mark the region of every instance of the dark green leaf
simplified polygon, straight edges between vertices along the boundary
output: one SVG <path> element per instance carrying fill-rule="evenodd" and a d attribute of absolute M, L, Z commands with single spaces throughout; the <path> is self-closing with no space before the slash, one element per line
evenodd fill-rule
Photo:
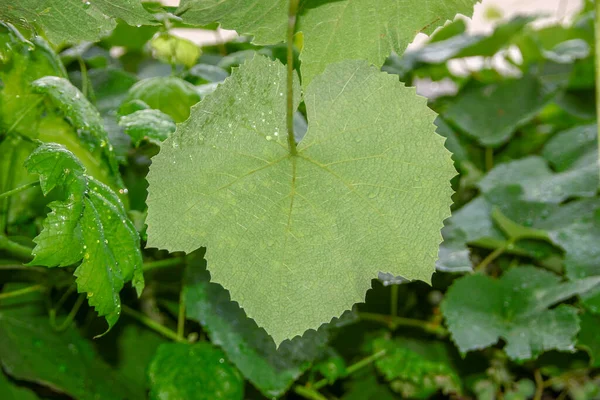
<path fill-rule="evenodd" d="M 243 380 L 238 371 L 225 360 L 225 354 L 208 343 L 204 342 L 191 345 L 187 344 L 164 344 L 159 347 L 149 368 L 148 373 L 151 387 L 150 394 L 150 399 L 154 400 L 171 399 L 218 400 L 243 400 L 244 388 Z"/>
<path fill-rule="evenodd" d="M 599 338 L 600 332 L 600 316 L 585 311 L 581 316 L 581 329 L 578 338 L 578 346 L 586 350 L 590 357 L 592 367 L 600 367 L 600 342 Z"/>
<path fill-rule="evenodd" d="M 579 322 L 575 308 L 563 304 L 553 309 L 547 308 L 577 294 L 584 293 L 600 283 L 600 278 L 589 278 L 572 283 L 561 283 L 559 277 L 551 273 L 534 267 L 525 266 L 513 268 L 498 280 L 482 275 L 472 275 L 457 280 L 448 291 L 441 308 L 454 341 L 461 352 L 465 353 L 472 350 L 481 349 L 495 344 L 501 338 L 506 341 L 505 351 L 511 359 L 524 360 L 535 358 L 543 352 L 554 349 L 568 351 L 574 348 L 576 335 L 579 329 Z"/>
<path fill-rule="evenodd" d="M 130 136 L 135 146 L 139 146 L 141 142 L 145 140 L 153 144 L 159 145 L 171 134 L 176 131 L 176 125 L 171 117 L 158 110 L 150 109 L 148 110 L 141 110 L 125 116 L 119 120 L 119 125 L 123 127 L 126 134 Z"/>

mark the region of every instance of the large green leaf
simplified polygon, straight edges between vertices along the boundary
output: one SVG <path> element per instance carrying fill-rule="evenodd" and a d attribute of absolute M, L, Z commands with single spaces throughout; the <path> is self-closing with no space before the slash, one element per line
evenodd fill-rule
<path fill-rule="evenodd" d="M 591 314 L 590 312 L 584 312 L 581 316 L 581 329 L 578 336 L 578 346 L 586 350 L 590 357 L 591 365 L 594 367 L 600 367 L 600 340 L 598 340 L 600 327 L 600 316 Z"/>
<path fill-rule="evenodd" d="M 245 64 L 196 107 L 190 119 L 165 141 L 158 156 L 154 158 L 149 175 L 148 246 L 188 252 L 205 245 L 213 279 L 229 290 L 233 299 L 279 343 L 325 323 L 363 299 L 372 279 L 381 271 L 411 279 L 430 280 L 436 259 L 443 219 L 448 217 L 451 191 L 449 180 L 455 174 L 449 154 L 443 147 L 443 139 L 434 133 L 434 114 L 426 106 L 426 102 L 391 76 L 380 72 L 365 62 L 349 61 L 332 66 L 305 90 L 309 127 L 294 156 L 288 151 L 285 127 L 285 69 L 280 63 L 259 56 Z"/>
<path fill-rule="evenodd" d="M 73 0 L 20 0 L 20 1 L 2 5 L 0 9 L 0 19 L 18 23 L 25 21 L 36 24 L 43 29 L 50 41 L 56 44 L 64 42 L 78 42 L 82 40 L 95 41 L 107 34 L 117 25 L 115 19 L 119 18 L 131 25 L 153 24 L 153 17 L 142 6 L 140 0 L 119 0 L 118 3 L 110 0 L 93 0 L 89 1 Z"/>
<path fill-rule="evenodd" d="M 584 293 L 600 283 L 600 277 L 589 278 L 571 283 L 561 283 L 559 277 L 551 273 L 534 267 L 525 266 L 511 269 L 498 280 L 482 275 L 473 275 L 462 278 L 454 283 L 448 292 L 442 304 L 441 308 L 454 341 L 462 353 L 493 345 L 501 338 L 506 341 L 505 351 L 511 359 L 524 360 L 535 358 L 543 352 L 553 349 L 567 351 L 575 346 L 575 336 L 580 328 L 576 310 L 573 306 L 561 305 L 552 309 L 547 308 L 577 294 Z"/>
<path fill-rule="evenodd" d="M 330 64 L 349 59 L 364 59 L 380 67 L 392 52 L 402 53 L 418 32 L 430 33 L 434 31 L 435 27 L 454 17 L 458 12 L 470 16 L 475 0 L 410 0 L 406 1 L 388 0 L 339 0 L 335 1 L 317 0 L 307 0 L 302 3 L 298 21 L 298 30 L 303 33 L 303 48 L 301 54 L 302 65 L 301 70 L 304 88 Z M 285 40 L 287 21 L 287 1 L 273 0 L 250 3 L 242 0 L 219 1 L 215 0 L 183 0 L 178 11 L 186 22 L 204 25 L 218 20 L 225 28 L 236 30 L 240 33 L 254 35 L 256 44 L 274 44 Z"/>
<path fill-rule="evenodd" d="M 186 278 L 186 301 L 188 318 L 201 322 L 212 343 L 221 347 L 229 359 L 243 374 L 251 382 L 268 398 L 281 396 L 300 375 L 309 368 L 313 360 L 321 354 L 327 344 L 328 335 L 324 326 L 316 332 L 311 330 L 302 336 L 283 342 L 278 349 L 270 336 L 251 319 L 247 317 L 239 305 L 231 301 L 229 293 L 218 284 L 210 282 L 210 275 L 204 266 L 189 266 Z"/>
<path fill-rule="evenodd" d="M 222 352 L 208 343 L 204 342 L 191 345 L 174 343 L 161 345 L 158 349 L 148 370 L 148 374 L 151 386 L 150 395 L 150 400 L 175 399 L 218 400 L 242 400 L 244 396 L 244 382 L 238 371 L 225 360 Z"/>
<path fill-rule="evenodd" d="M 40 183 L 44 196 L 57 189 L 62 191 L 62 200 L 53 201 L 49 205 L 51 211 L 44 223 L 44 227 L 39 236 L 34 239 L 36 243 L 33 264 L 51 267 L 72 265 L 82 260 L 81 264 L 75 271 L 79 292 L 86 292 L 90 305 L 94 306 L 100 316 L 105 316 L 110 328 L 117 322 L 121 311 L 119 293 L 125 283 L 131 280 L 139 295 L 144 287 L 143 274 L 141 270 L 142 262 L 139 237 L 122 204 L 117 196 L 110 188 L 87 175 L 85 169 L 73 154 L 59 144 L 44 144 L 34 151 L 25 163 L 28 171 L 40 175 Z"/>
<path fill-rule="evenodd" d="M 43 306 L 45 300 L 38 292 L 29 295 L 6 300 L 0 302 L 0 363 L 8 375 L 20 381 L 25 381 L 49 387 L 55 391 L 64 393 L 71 397 L 82 400 L 110 399 L 119 400 L 128 400 L 133 398 L 126 384 L 99 358 L 88 341 L 82 338 L 75 327 L 70 327 L 60 333 L 51 325 Z M 5 290 L 11 291 L 13 285 L 9 285 Z M 27 397 L 17 397 L 21 400 Z"/>

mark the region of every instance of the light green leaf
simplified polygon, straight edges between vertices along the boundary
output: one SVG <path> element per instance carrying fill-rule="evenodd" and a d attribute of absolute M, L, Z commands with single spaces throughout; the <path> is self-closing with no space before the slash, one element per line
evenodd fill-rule
<path fill-rule="evenodd" d="M 123 127 L 126 134 L 130 136 L 134 145 L 139 146 L 141 142 L 145 140 L 151 143 L 158 145 L 176 130 L 176 125 L 172 118 L 166 114 L 158 110 L 150 109 L 145 110 L 140 110 L 125 116 L 119 120 L 119 125 Z"/>
<path fill-rule="evenodd" d="M 66 42 L 76 43 L 83 40 L 94 41 L 107 34 L 117 25 L 115 21 L 118 17 L 131 25 L 154 24 L 152 15 L 143 8 L 139 0 L 121 0 L 117 3 L 110 0 L 92 0 L 88 1 L 74 0 L 20 0 L 9 5 L 3 6 L 0 10 L 0 19 L 16 23 L 21 23 L 25 20 L 40 26 L 50 40 L 55 44 Z"/>
<path fill-rule="evenodd" d="M 175 399 L 218 400 L 242 400 L 244 395 L 244 382 L 238 371 L 226 361 L 222 352 L 208 343 L 203 342 L 192 345 L 175 343 L 164 344 L 159 347 L 149 368 L 148 373 L 151 387 L 150 394 L 150 400 Z"/>
<path fill-rule="evenodd" d="M 443 24 L 446 20 L 452 20 L 456 14 L 471 15 L 476 0 L 409 0 L 405 1 L 383 0 L 346 0 L 334 1 L 306 0 L 299 18 L 299 29 L 304 35 L 304 46 L 301 54 L 303 86 L 307 86 L 315 77 L 323 72 L 329 64 L 349 59 L 364 59 L 377 66 L 383 65 L 384 61 L 393 52 L 402 53 L 418 32 L 431 33 L 439 25 Z"/>
<path fill-rule="evenodd" d="M 139 82 L 131 88 L 127 101 L 137 100 L 141 100 L 152 108 L 159 110 L 172 117 L 175 122 L 179 123 L 184 121 L 190 116 L 190 107 L 200 101 L 200 96 L 193 85 L 177 77 L 156 77 L 146 79 Z"/>
<path fill-rule="evenodd" d="M 94 400 L 100 399 L 128 400 L 133 398 L 127 386 L 95 352 L 89 341 L 85 340 L 73 325 L 58 333 L 50 323 L 44 305 L 48 301 L 39 293 L 33 293 L 29 295 L 15 298 L 8 301 L 2 301 L 0 309 L 0 363 L 6 373 L 16 380 L 30 382 L 47 387 L 54 391 L 63 393 L 70 397 L 80 400 Z M 26 397 L 17 397 L 18 400 L 26 399 Z M 13 289 L 8 287 L 4 289 L 9 291 Z M 4 400 L 4 392 L 0 391 Z"/>
<path fill-rule="evenodd" d="M 149 173 L 148 246 L 188 252 L 205 245 L 213 279 L 224 286 L 252 318 L 280 343 L 329 321 L 363 299 L 372 279 L 381 271 L 411 279 L 430 280 L 441 239 L 440 229 L 449 212 L 451 190 L 449 181 L 455 173 L 441 137 L 434 133 L 434 115 L 412 89 L 406 88 L 393 76 L 382 73 L 365 62 L 349 61 L 333 66 L 303 93 L 307 104 L 309 127 L 294 156 L 288 151 L 285 124 L 285 102 L 286 70 L 280 63 L 258 56 L 245 64 L 194 109 L 192 117 L 164 142 L 159 155 L 155 157 Z"/>
<path fill-rule="evenodd" d="M 253 42 L 260 45 L 273 44 L 284 41 L 287 27 L 287 18 L 288 6 L 287 1 L 275 0 L 262 0 L 258 2 L 249 2 L 245 0 L 181 0 L 180 5 L 176 12 L 187 24 L 206 25 L 218 21 L 223 28 L 236 30 L 240 34 L 254 36 Z"/>
<path fill-rule="evenodd" d="M 200 48 L 194 43 L 189 40 L 168 34 L 169 33 L 163 33 L 153 38 L 150 42 L 154 57 L 160 60 L 173 65 L 177 64 L 181 64 L 188 68 L 193 67 L 196 63 L 201 54 Z"/>
<path fill-rule="evenodd" d="M 282 396 L 295 380 L 310 367 L 311 363 L 323 351 L 327 344 L 328 335 L 325 326 L 317 331 L 308 331 L 304 335 L 282 343 L 277 350 L 274 340 L 251 319 L 247 317 L 237 303 L 230 301 L 229 293 L 218 284 L 210 282 L 210 277 L 205 265 L 193 265 L 188 268 L 185 288 L 186 292 L 187 317 L 201 323 L 212 343 L 221 347 L 229 359 L 242 373 L 246 378 L 266 396 L 270 398 Z"/>
<path fill-rule="evenodd" d="M 462 353 L 494 345 L 501 338 L 506 341 L 505 351 L 510 358 L 516 360 L 525 360 L 535 358 L 545 351 L 554 350 L 569 351 L 573 349 L 579 326 L 576 309 L 567 305 L 560 305 L 552 310 L 548 308 L 577 294 L 584 293 L 600 283 L 600 277 L 589 278 L 572 283 L 561 283 L 559 277 L 549 272 L 533 267 L 526 266 L 511 269 L 498 280 L 482 275 L 473 275 L 464 277 L 456 281 L 449 290 L 442 304 L 441 308 L 454 341 Z"/>
<path fill-rule="evenodd" d="M 63 199 L 48 204 L 52 211 L 44 222 L 44 228 L 38 237 L 34 239 L 36 246 L 33 251 L 34 257 L 33 264 L 51 267 L 70 265 L 83 260 L 75 272 L 79 292 L 86 292 L 90 305 L 95 307 L 100 316 L 105 316 L 110 328 L 116 323 L 121 311 L 119 293 L 125 282 L 133 280 L 133 285 L 140 295 L 144 285 L 139 237 L 122 204 L 116 194 L 107 186 L 85 174 L 85 169 L 73 154 L 59 144 L 44 144 L 34 151 L 25 164 L 29 171 L 40 175 L 41 188 L 45 196 L 57 188 L 63 193 Z"/>

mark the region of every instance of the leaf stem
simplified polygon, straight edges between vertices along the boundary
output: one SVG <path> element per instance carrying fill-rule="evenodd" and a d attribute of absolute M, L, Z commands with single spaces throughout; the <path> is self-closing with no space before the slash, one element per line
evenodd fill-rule
<path fill-rule="evenodd" d="M 184 335 L 185 329 L 186 311 L 185 294 L 183 286 L 180 291 L 179 304 L 177 323 L 177 335 L 181 340 L 185 339 Z"/>
<path fill-rule="evenodd" d="M 175 258 L 170 258 L 162 260 L 153 261 L 145 262 L 142 268 L 144 272 L 147 272 L 156 269 L 166 268 L 175 266 L 179 265 L 184 261 L 184 257 L 179 257 Z"/>
<path fill-rule="evenodd" d="M 486 171 L 491 171 L 489 170 L 493 169 L 494 163 L 494 149 L 490 147 L 486 147 L 485 152 L 485 163 Z"/>
<path fill-rule="evenodd" d="M 151 329 L 164 336 L 174 341 L 182 343 L 186 343 L 185 339 L 180 338 L 177 333 L 170 329 L 162 325 L 143 314 L 125 305 L 122 305 L 122 311 L 127 315 L 135 319 L 139 322 Z"/>
<path fill-rule="evenodd" d="M 394 330 L 401 326 L 412 327 L 418 328 L 430 333 L 442 336 L 447 336 L 448 332 L 444 327 L 430 322 L 421 320 L 408 318 L 365 312 L 359 312 L 358 315 L 360 319 L 381 323 L 388 326 L 392 330 Z"/>
<path fill-rule="evenodd" d="M 596 116 L 598 121 L 600 121 L 600 1 L 596 1 L 595 4 L 595 53 L 596 75 Z M 599 158 L 600 156 L 600 123 L 597 124 L 598 134 L 598 139 Z"/>
<path fill-rule="evenodd" d="M 346 370 L 347 374 L 345 375 L 350 375 L 359 370 L 369 365 L 379 359 L 383 357 L 387 354 L 386 350 L 382 350 L 378 352 L 373 354 L 372 354 L 365 358 L 360 360 L 353 364 L 349 366 Z M 318 390 L 328 385 L 329 381 L 325 378 L 318 381 L 313 385 L 311 387 L 314 389 Z"/>
<path fill-rule="evenodd" d="M 39 186 L 39 181 L 34 181 L 6 192 L 0 194 L 0 199 L 2 199 L 19 193 L 33 187 Z"/>
<path fill-rule="evenodd" d="M 390 303 L 390 315 L 393 317 L 397 317 L 398 313 L 398 289 L 399 291 L 398 285 L 394 284 L 392 286 L 391 284 Z"/>
<path fill-rule="evenodd" d="M 294 134 L 294 126 L 293 122 L 294 108 L 293 83 L 294 83 L 294 47 L 293 40 L 295 32 L 299 0 L 290 0 L 289 4 L 287 38 L 287 97 L 286 120 L 289 150 L 291 155 L 297 155 L 297 149 Z"/>
<path fill-rule="evenodd" d="M 484 258 L 474 269 L 476 271 L 484 270 L 490 263 L 502 255 L 510 246 L 514 244 L 513 241 L 508 241 L 505 245 L 498 248 L 493 251 Z"/>
<path fill-rule="evenodd" d="M 54 313 L 51 314 L 51 322 L 53 327 L 57 332 L 61 332 L 65 330 L 70 326 L 83 303 L 86 298 L 85 296 L 81 294 L 78 297 L 73 307 L 61 325 L 56 325 L 56 309 L 50 310 Z"/>
<path fill-rule="evenodd" d="M 539 369 L 534 370 L 534 376 L 536 387 L 535 394 L 533 400 L 542 400 L 544 389 L 544 383 L 542 375 Z"/>
<path fill-rule="evenodd" d="M 48 269 L 43 267 L 30 266 L 24 265 L 14 265 L 10 264 L 12 265 L 0 265 L 0 271 L 4 270 L 9 271 L 15 270 L 18 271 L 31 271 L 40 273 L 44 273 L 44 274 L 48 272 Z"/>
<path fill-rule="evenodd" d="M 23 260 L 28 261 L 32 259 L 32 249 L 28 247 L 12 241 L 5 236 L 0 233 L 0 250 L 3 250 Z"/>
<path fill-rule="evenodd" d="M 310 387 L 300 385 L 296 385 L 294 388 L 294 392 L 304 398 L 310 400 L 327 400 L 327 398 L 325 397 L 316 390 Z"/>
<path fill-rule="evenodd" d="M 38 285 L 34 285 L 21 289 L 20 289 L 13 291 L 4 293 L 0 293 L 0 300 L 16 297 L 31 293 L 33 292 L 42 291 L 44 290 L 44 285 L 40 284 L 36 284 Z"/>

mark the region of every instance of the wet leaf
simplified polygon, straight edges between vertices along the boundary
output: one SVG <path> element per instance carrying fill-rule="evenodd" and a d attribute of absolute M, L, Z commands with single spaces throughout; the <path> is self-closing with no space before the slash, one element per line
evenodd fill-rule
<path fill-rule="evenodd" d="M 148 374 L 151 386 L 150 399 L 154 400 L 165 399 L 230 400 L 242 400 L 244 395 L 244 382 L 238 371 L 226 361 L 222 352 L 208 343 L 204 342 L 191 345 L 175 343 L 164 344 L 159 347 L 148 370 Z"/>
<path fill-rule="evenodd" d="M 382 73 L 364 62 L 345 62 L 332 67 L 305 91 L 309 125 L 308 132 L 298 146 L 298 155 L 291 155 L 287 147 L 285 124 L 285 68 L 280 63 L 258 56 L 245 64 L 194 109 L 193 116 L 165 141 L 158 156 L 154 157 L 149 176 L 148 245 L 173 251 L 192 251 L 204 245 L 213 280 L 229 290 L 232 298 L 279 343 L 325 323 L 363 299 L 372 279 L 381 271 L 411 279 L 430 280 L 437 257 L 442 220 L 447 217 L 451 191 L 449 181 L 454 174 L 451 160 L 433 126 L 434 115 L 411 89 L 404 88 L 393 76 Z M 231 104 L 227 110 L 221 104 Z"/>
<path fill-rule="evenodd" d="M 120 292 L 126 282 L 133 280 L 133 284 L 139 295 L 144 287 L 139 237 L 120 200 L 110 188 L 86 174 L 85 169 L 72 153 L 59 144 L 44 144 L 37 148 L 27 160 L 26 167 L 32 173 L 38 174 L 42 190 L 45 196 L 57 189 L 63 198 L 48 204 L 51 211 L 44 222 L 43 230 L 34 240 L 36 246 L 33 251 L 34 257 L 32 264 L 53 267 L 68 266 L 82 261 L 74 273 L 77 278 L 78 291 L 87 293 L 89 304 L 95 308 L 99 315 L 105 317 L 110 328 L 117 322 L 121 311 Z"/>
<path fill-rule="evenodd" d="M 150 109 L 146 110 L 140 110 L 125 116 L 119 120 L 119 125 L 123 127 L 126 134 L 130 136 L 135 147 L 137 147 L 144 140 L 154 144 L 159 145 L 171 134 L 176 131 L 176 125 L 171 117 L 158 110 Z"/>
<path fill-rule="evenodd" d="M 550 310 L 550 307 L 575 295 L 584 293 L 600 283 L 600 277 L 589 278 L 575 282 L 562 283 L 559 277 L 549 272 L 530 266 L 512 268 L 498 280 L 482 275 L 466 276 L 456 281 L 449 290 L 442 304 L 441 308 L 454 341 L 462 353 L 495 345 L 500 338 L 506 341 L 505 351 L 510 358 L 516 360 L 527 360 L 539 356 L 542 352 L 554 349 L 568 352 L 574 348 L 576 335 L 579 329 L 579 322 L 576 308 L 564 304 Z"/>

